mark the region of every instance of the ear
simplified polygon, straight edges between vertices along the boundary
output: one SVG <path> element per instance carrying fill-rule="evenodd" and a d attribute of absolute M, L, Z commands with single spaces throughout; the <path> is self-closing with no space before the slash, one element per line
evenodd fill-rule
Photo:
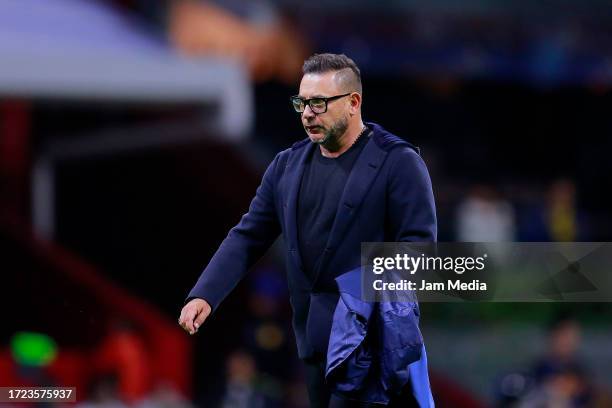
<path fill-rule="evenodd" d="M 357 93 L 358 92 L 353 92 L 349 97 L 349 112 L 352 116 L 357 114 L 361 111 L 362 98 L 361 94 Z"/>

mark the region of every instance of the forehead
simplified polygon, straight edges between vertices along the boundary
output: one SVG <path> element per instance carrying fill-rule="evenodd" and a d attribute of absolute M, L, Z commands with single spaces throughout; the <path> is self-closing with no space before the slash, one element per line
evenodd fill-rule
<path fill-rule="evenodd" d="M 308 98 L 318 96 L 330 96 L 338 94 L 338 86 L 335 77 L 336 72 L 327 72 L 325 73 L 315 73 L 305 74 L 302 79 L 300 85 L 299 95 L 305 98 Z"/>

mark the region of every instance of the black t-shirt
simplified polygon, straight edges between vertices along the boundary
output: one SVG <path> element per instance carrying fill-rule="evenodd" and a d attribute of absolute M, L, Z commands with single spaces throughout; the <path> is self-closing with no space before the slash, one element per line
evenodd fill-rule
<path fill-rule="evenodd" d="M 320 148 L 316 146 L 312 155 L 307 159 L 299 192 L 297 217 L 299 249 L 305 271 L 307 275 L 312 277 L 328 240 L 343 191 L 350 172 L 356 160 L 369 138 L 371 132 L 368 128 L 348 150 L 336 158 L 327 158 L 322 155 Z"/>

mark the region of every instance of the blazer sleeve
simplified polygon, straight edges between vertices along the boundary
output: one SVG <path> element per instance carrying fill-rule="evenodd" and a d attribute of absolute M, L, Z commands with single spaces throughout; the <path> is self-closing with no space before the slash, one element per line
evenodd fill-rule
<path fill-rule="evenodd" d="M 418 153 L 411 148 L 403 146 L 390 151 L 391 165 L 388 186 L 388 227 L 391 232 L 391 237 L 397 242 L 426 241 L 437 241 L 437 227 L 436 212 L 431 180 L 426 165 Z"/>
<path fill-rule="evenodd" d="M 248 212 L 243 215 L 239 223 L 230 230 L 227 236 L 211 259 L 188 296 L 187 300 L 194 298 L 204 298 L 215 311 L 221 302 L 235 287 L 254 263 L 261 258 L 280 233 L 280 226 L 275 206 L 274 193 L 274 180 L 280 155 L 280 152 L 268 167 L 257 190 L 255 195 L 250 204 Z"/>

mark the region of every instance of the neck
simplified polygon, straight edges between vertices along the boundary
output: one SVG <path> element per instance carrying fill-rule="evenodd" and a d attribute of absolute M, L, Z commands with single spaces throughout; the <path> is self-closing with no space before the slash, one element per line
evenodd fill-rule
<path fill-rule="evenodd" d="M 331 158 L 336 158 L 348 150 L 356 141 L 365 129 L 365 127 L 361 119 L 348 128 L 342 136 L 335 140 L 320 146 L 321 153 L 324 157 Z"/>

